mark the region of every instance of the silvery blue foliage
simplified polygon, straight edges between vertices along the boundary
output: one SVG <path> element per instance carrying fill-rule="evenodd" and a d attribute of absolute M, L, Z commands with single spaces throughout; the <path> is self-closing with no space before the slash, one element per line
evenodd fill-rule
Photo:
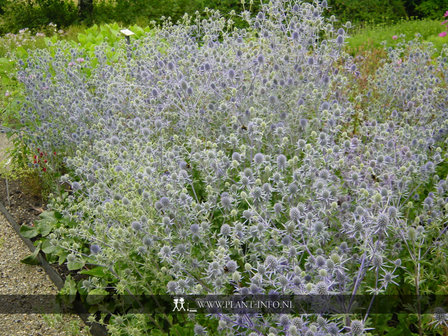
<path fill-rule="evenodd" d="M 55 56 L 42 49 L 24 63 L 19 75 L 28 95 L 21 114 L 31 146 L 64 153 L 74 195 L 68 196 L 69 206 L 60 211 L 77 222 L 75 229 L 60 228 L 56 241 L 68 236 L 82 237 L 90 246 L 92 260 L 111 269 L 119 260 L 129 264 L 129 270 L 116 275 L 121 287 L 136 293 L 154 293 L 143 274 L 163 274 L 172 280 L 159 286 L 167 293 L 184 294 L 280 293 L 285 294 L 312 294 L 382 292 L 394 285 L 401 262 L 397 261 L 409 236 L 405 213 L 418 185 L 434 177 L 436 167 L 444 160 L 437 145 L 447 139 L 447 94 L 435 72 L 448 72 L 446 62 L 428 63 L 428 51 L 416 42 L 410 55 L 398 64 L 401 50 L 393 51 L 371 85 L 379 95 L 352 93 L 348 84 L 356 74 L 355 62 L 341 49 L 348 32 L 336 29 L 322 15 L 326 3 L 274 0 L 253 18 L 243 12 L 250 28 L 235 29 L 215 12 L 209 10 L 209 19 L 188 18 L 176 25 L 168 22 L 145 38 L 132 43 L 130 56 L 124 46 L 115 50 L 122 62 L 110 62 L 104 46 L 98 46 L 95 62 L 74 63 L 83 51 L 69 49 L 62 41 Z M 218 316 L 223 334 L 275 333 L 314 335 L 362 334 L 365 321 L 354 320 L 346 326 L 341 318 L 330 322 L 315 316 Z M 420 219 L 441 224 L 448 185 L 442 178 L 435 193 L 426 197 Z M 377 279 L 371 289 L 361 285 L 367 276 Z M 368 107 L 362 111 L 354 102 L 369 99 Z M 206 333 L 204 327 L 196 326 L 197 333 Z M 423 231 L 417 228 L 411 235 L 423 235 Z"/>

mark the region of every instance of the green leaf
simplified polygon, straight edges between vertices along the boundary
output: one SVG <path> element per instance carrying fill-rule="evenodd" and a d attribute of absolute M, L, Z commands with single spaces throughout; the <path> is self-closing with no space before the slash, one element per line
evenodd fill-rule
<path fill-rule="evenodd" d="M 170 334 L 173 335 L 193 336 L 194 334 L 193 329 L 194 331 L 194 324 L 190 323 L 186 323 L 188 324 L 179 325 L 179 324 L 172 325 L 171 329 L 170 330 Z M 168 318 L 170 318 L 172 324 L 172 316 L 168 314 Z"/>
<path fill-rule="evenodd" d="M 101 44 L 104 40 L 104 36 L 102 35 L 97 35 L 95 41 L 96 44 Z"/>
<path fill-rule="evenodd" d="M 46 254 L 50 254 L 56 251 L 57 247 L 53 245 L 51 245 L 50 241 L 47 239 L 45 239 L 42 244 L 42 251 Z"/>
<path fill-rule="evenodd" d="M 74 301 L 77 293 L 77 287 L 76 283 L 74 279 L 72 279 L 71 275 L 68 275 L 65 280 L 64 285 L 64 286 L 60 291 L 58 294 L 64 302 L 70 303 Z"/>
<path fill-rule="evenodd" d="M 20 58 L 24 58 L 29 55 L 28 54 L 28 53 L 24 47 L 20 46 L 21 47 L 17 47 L 15 51 L 16 55 Z"/>
<path fill-rule="evenodd" d="M 59 255 L 58 264 L 61 265 L 65 262 L 69 253 L 66 251 L 61 249 L 59 254 L 57 255 Z"/>
<path fill-rule="evenodd" d="M 41 221 L 46 221 L 50 222 L 52 221 L 56 221 L 56 218 L 54 214 L 54 211 L 44 211 L 44 212 L 40 214 L 37 220 L 38 222 Z"/>
<path fill-rule="evenodd" d="M 86 263 L 82 260 L 74 260 L 76 261 L 68 262 L 67 261 L 67 266 L 68 270 L 72 271 L 75 270 L 81 269 L 85 264 Z"/>
<path fill-rule="evenodd" d="M 40 222 L 38 225 L 38 229 L 40 234 L 44 237 L 48 235 L 53 229 L 53 223 L 44 222 Z"/>
<path fill-rule="evenodd" d="M 38 221 L 36 222 L 37 224 L 38 232 L 44 237 L 48 235 L 53 229 L 57 224 L 57 219 L 54 212 L 52 211 L 44 211 L 39 217 Z"/>
<path fill-rule="evenodd" d="M 88 290 L 84 287 L 83 282 L 84 281 L 78 281 L 77 284 L 77 289 L 78 293 L 82 296 L 86 296 L 88 294 Z"/>
<path fill-rule="evenodd" d="M 32 238 L 36 237 L 39 233 L 38 229 L 37 227 L 33 227 L 26 225 L 21 225 L 20 229 L 20 233 L 23 237 L 28 238 Z"/>
<path fill-rule="evenodd" d="M 22 263 L 32 265 L 36 265 L 40 264 L 37 257 L 40 251 L 40 242 L 39 244 L 35 249 L 33 253 L 26 257 L 20 260 L 21 262 Z"/>
<path fill-rule="evenodd" d="M 98 266 L 88 270 L 83 270 L 78 273 L 88 275 L 100 278 L 103 278 L 108 277 L 108 273 L 107 275 L 108 270 L 104 267 L 100 266 Z"/>
<path fill-rule="evenodd" d="M 120 33 L 119 34 L 119 30 L 112 29 L 111 28 L 110 33 L 108 36 L 110 39 L 114 41 L 117 40 Z"/>
<path fill-rule="evenodd" d="M 136 37 L 139 38 L 143 35 L 144 35 L 145 31 L 140 27 L 136 25 L 135 25 L 131 27 L 130 26 L 130 30 L 134 32 Z"/>
<path fill-rule="evenodd" d="M 62 223 L 64 226 L 71 227 L 75 226 L 76 223 L 67 218 L 63 218 L 57 223 L 57 227 L 60 227 L 60 223 Z"/>
<path fill-rule="evenodd" d="M 88 43 L 89 44 L 91 45 L 95 43 L 96 35 L 96 33 L 88 33 L 87 38 L 87 42 L 86 47 Z"/>
<path fill-rule="evenodd" d="M 87 296 L 86 299 L 87 304 L 91 305 L 95 305 L 103 301 L 109 294 L 106 290 L 99 288 L 97 288 L 90 291 Z"/>
<path fill-rule="evenodd" d="M 0 67 L 2 71 L 6 71 L 8 72 L 12 70 L 14 66 L 14 62 L 12 62 L 7 58 L 0 58 Z"/>
<path fill-rule="evenodd" d="M 83 43 L 84 45 L 87 39 L 87 36 L 85 34 L 79 33 L 77 37 L 79 42 L 83 45 Z"/>
<path fill-rule="evenodd" d="M 32 254 L 20 260 L 21 263 L 31 265 L 38 265 L 39 263 L 37 256 L 35 256 Z"/>

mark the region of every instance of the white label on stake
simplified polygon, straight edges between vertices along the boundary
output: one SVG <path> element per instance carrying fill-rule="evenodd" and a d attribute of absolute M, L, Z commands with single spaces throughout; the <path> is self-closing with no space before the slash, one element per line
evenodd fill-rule
<path fill-rule="evenodd" d="M 126 36 L 130 36 L 134 35 L 134 32 L 133 32 L 128 29 L 123 29 L 119 31 L 121 32 L 121 33 Z"/>

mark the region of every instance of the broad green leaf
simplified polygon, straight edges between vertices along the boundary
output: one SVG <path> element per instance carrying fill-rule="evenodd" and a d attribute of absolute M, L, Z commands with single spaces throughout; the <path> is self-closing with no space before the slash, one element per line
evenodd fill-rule
<path fill-rule="evenodd" d="M 78 270 L 82 268 L 85 264 L 86 263 L 82 260 L 74 260 L 76 261 L 68 262 L 67 261 L 67 266 L 68 270 L 72 271 L 74 270 Z"/>
<path fill-rule="evenodd" d="M 39 262 L 36 255 L 35 257 L 33 254 L 31 254 L 26 257 L 20 260 L 21 263 L 31 265 L 38 265 L 39 263 Z"/>
<path fill-rule="evenodd" d="M 56 217 L 54 211 L 44 211 L 43 213 L 39 215 L 39 221 L 45 220 L 46 221 L 55 221 L 56 219 Z"/>
<path fill-rule="evenodd" d="M 87 45 L 88 43 L 92 44 L 92 43 L 94 44 L 95 43 L 96 35 L 95 33 L 89 33 L 87 36 Z"/>
<path fill-rule="evenodd" d="M 17 47 L 15 51 L 16 55 L 20 58 L 25 58 L 28 54 L 24 47 Z"/>
<path fill-rule="evenodd" d="M 110 38 L 114 40 L 114 41 L 118 39 L 117 38 L 119 35 L 119 30 L 111 29 L 110 32 Z"/>
<path fill-rule="evenodd" d="M 91 305 L 95 305 L 103 301 L 109 294 L 106 290 L 98 288 L 97 288 L 90 291 L 87 296 L 86 299 L 87 304 Z"/>
<path fill-rule="evenodd" d="M 9 59 L 5 58 L 0 58 L 0 68 L 2 71 L 9 72 L 13 69 L 14 65 L 14 62 L 11 62 Z"/>
<path fill-rule="evenodd" d="M 37 257 L 40 251 L 40 242 L 39 244 L 35 249 L 33 253 L 26 257 L 20 260 L 22 263 L 32 265 L 36 265 L 40 264 Z"/>
<path fill-rule="evenodd" d="M 58 36 L 56 35 L 51 36 L 53 37 L 49 37 L 45 38 L 46 45 L 48 46 L 49 44 L 50 41 L 51 43 L 54 44 L 58 41 Z"/>
<path fill-rule="evenodd" d="M 44 237 L 46 236 L 53 230 L 54 226 L 52 224 L 54 223 L 51 223 L 44 221 L 38 223 L 38 229 L 40 234 Z"/>
<path fill-rule="evenodd" d="M 20 229 L 20 233 L 23 237 L 28 238 L 32 238 L 36 237 L 39 233 L 38 229 L 37 227 L 33 227 L 26 225 L 21 225 Z"/>
<path fill-rule="evenodd" d="M 97 35 L 95 42 L 96 44 L 100 44 L 103 43 L 104 39 L 104 36 L 102 35 Z"/>
<path fill-rule="evenodd" d="M 46 236 L 55 228 L 57 224 L 57 220 L 53 211 L 45 211 L 40 215 L 39 219 L 36 223 L 37 229 L 38 227 L 38 232 L 44 237 Z"/>
<path fill-rule="evenodd" d="M 65 262 L 69 253 L 66 251 L 61 249 L 58 254 L 59 258 L 58 260 L 58 264 L 61 265 Z"/>
<path fill-rule="evenodd" d="M 79 33 L 78 36 L 78 40 L 81 44 L 85 44 L 85 43 L 87 40 L 87 36 L 85 34 L 81 33 Z"/>
<path fill-rule="evenodd" d="M 107 275 L 108 270 L 104 267 L 98 266 L 88 270 L 84 270 L 80 271 L 80 274 L 84 274 L 100 278 L 103 278 L 108 277 L 108 273 Z"/>
<path fill-rule="evenodd" d="M 130 30 L 134 32 L 136 37 L 139 38 L 145 33 L 143 29 L 140 27 L 136 25 L 135 25 L 131 27 L 130 26 Z"/>
<path fill-rule="evenodd" d="M 64 302 L 72 302 L 75 300 L 77 292 L 77 285 L 74 279 L 72 279 L 71 275 L 68 275 L 65 280 L 64 286 L 57 295 L 60 296 Z"/>
<path fill-rule="evenodd" d="M 51 244 L 49 240 L 47 239 L 45 239 L 42 244 L 42 251 L 46 254 L 50 254 L 57 250 L 57 247 Z"/>

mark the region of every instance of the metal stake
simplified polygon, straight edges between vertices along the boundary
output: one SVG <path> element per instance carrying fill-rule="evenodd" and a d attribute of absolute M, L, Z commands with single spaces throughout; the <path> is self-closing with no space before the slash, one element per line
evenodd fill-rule
<path fill-rule="evenodd" d="M 8 180 L 9 179 L 5 178 L 6 188 L 6 198 L 7 196 L 8 207 L 11 207 L 10 198 L 9 191 L 9 187 Z"/>
<path fill-rule="evenodd" d="M 130 44 L 130 36 L 134 35 L 136 34 L 128 29 L 123 29 L 119 31 L 124 35 L 126 39 L 126 42 L 129 46 Z"/>

